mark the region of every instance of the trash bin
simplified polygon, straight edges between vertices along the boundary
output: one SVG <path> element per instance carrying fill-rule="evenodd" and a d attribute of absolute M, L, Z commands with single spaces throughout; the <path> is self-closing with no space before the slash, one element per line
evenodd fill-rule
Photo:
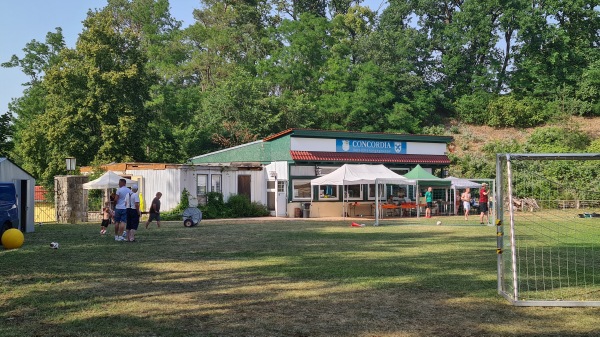
<path fill-rule="evenodd" d="M 303 218 L 310 218 L 310 203 L 304 203 L 303 212 Z"/>
<path fill-rule="evenodd" d="M 295 218 L 301 218 L 302 216 L 302 212 L 301 208 L 295 208 L 294 211 L 295 211 L 294 216 L 295 214 Z"/>

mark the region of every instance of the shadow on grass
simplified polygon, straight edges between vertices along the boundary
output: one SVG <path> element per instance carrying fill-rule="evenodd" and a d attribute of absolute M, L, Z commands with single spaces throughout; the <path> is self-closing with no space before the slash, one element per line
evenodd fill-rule
<path fill-rule="evenodd" d="M 426 228 L 412 227 L 349 228 L 336 223 L 262 223 L 206 225 L 191 229 L 172 224 L 158 230 L 140 231 L 137 243 L 116 243 L 112 238 L 95 235 L 97 227 L 64 225 L 48 226 L 26 236 L 27 244 L 20 251 L 0 254 L 3 267 L 0 271 L 0 335 L 57 336 L 447 336 L 577 336 L 598 334 L 598 308 L 514 308 L 496 294 L 496 261 L 494 232 L 483 228 Z M 46 244 L 58 238 L 61 243 L 60 250 L 50 250 Z"/>

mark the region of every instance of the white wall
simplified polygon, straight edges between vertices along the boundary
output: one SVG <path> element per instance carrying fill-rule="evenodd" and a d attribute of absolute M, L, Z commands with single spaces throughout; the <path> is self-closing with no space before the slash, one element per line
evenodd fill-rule
<path fill-rule="evenodd" d="M 35 179 L 25 171 L 7 159 L 0 159 L 0 181 L 5 182 L 11 182 L 15 184 L 19 202 L 23 194 L 21 190 L 21 180 L 27 180 L 27 214 L 23 215 L 19 208 L 19 218 L 25 216 L 25 232 L 33 232 L 35 229 L 34 215 L 35 201 L 34 197 L 35 185 Z"/>
<path fill-rule="evenodd" d="M 268 171 L 264 170 L 240 170 L 227 168 L 203 166 L 191 166 L 180 167 L 161 170 L 129 170 L 125 173 L 131 175 L 133 179 L 139 179 L 142 181 L 140 189 L 144 199 L 144 211 L 148 211 L 151 202 L 157 192 L 161 192 L 163 195 L 161 199 L 161 210 L 166 211 L 173 209 L 179 204 L 181 198 L 181 194 L 184 188 L 190 193 L 190 204 L 197 203 L 196 197 L 197 185 L 197 175 L 201 174 L 208 175 L 208 182 L 209 188 L 211 183 L 211 175 L 216 174 L 221 175 L 222 183 L 222 193 L 226 202 L 231 195 L 237 195 L 238 187 L 238 175 L 251 175 L 251 201 L 258 202 L 266 205 L 267 199 L 266 186 L 266 182 L 268 178 Z"/>
<path fill-rule="evenodd" d="M 280 161 L 278 162 L 273 162 L 265 166 L 265 171 L 267 175 L 267 179 L 270 180 L 275 180 L 275 178 L 270 176 L 270 172 L 276 172 L 277 174 L 277 179 L 280 180 L 289 180 L 288 167 L 288 163 L 285 161 Z M 312 173 L 314 173 L 314 166 L 312 166 Z"/>
<path fill-rule="evenodd" d="M 129 170 L 125 173 L 132 175 L 132 178 L 141 177 L 142 181 L 141 192 L 144 199 L 144 207 L 143 211 L 148 211 L 149 207 L 157 192 L 162 192 L 161 205 L 161 211 L 167 211 L 173 209 L 179 204 L 182 190 L 179 183 L 182 175 L 181 169 L 166 169 L 164 170 Z"/>

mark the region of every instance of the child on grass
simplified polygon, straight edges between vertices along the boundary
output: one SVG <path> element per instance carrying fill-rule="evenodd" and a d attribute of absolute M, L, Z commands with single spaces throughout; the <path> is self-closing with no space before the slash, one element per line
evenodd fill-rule
<path fill-rule="evenodd" d="M 111 208 L 110 202 L 105 202 L 105 204 L 102 210 L 102 218 L 101 229 L 100 234 L 105 234 L 108 226 L 110 224 L 113 217 L 113 211 Z"/>

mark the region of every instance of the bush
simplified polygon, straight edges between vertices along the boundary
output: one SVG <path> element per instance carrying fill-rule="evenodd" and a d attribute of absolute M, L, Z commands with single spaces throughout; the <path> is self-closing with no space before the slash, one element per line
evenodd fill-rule
<path fill-rule="evenodd" d="M 465 95 L 461 97 L 456 101 L 455 106 L 458 117 L 465 123 L 482 125 L 487 122 L 487 118 L 486 113 L 488 106 L 493 100 L 495 96 L 494 94 L 482 91 L 478 91 L 470 95 Z"/>
<path fill-rule="evenodd" d="M 543 102 L 534 98 L 529 98 L 517 99 L 512 94 L 500 97 L 489 103 L 486 114 L 487 125 L 494 127 L 531 127 L 539 125 L 548 120 L 554 113 L 552 109 Z"/>
<path fill-rule="evenodd" d="M 443 125 L 438 125 L 436 126 L 427 126 L 423 127 L 422 134 L 433 135 L 444 135 L 445 133 L 445 129 Z"/>
<path fill-rule="evenodd" d="M 253 202 L 251 203 L 253 211 L 253 215 L 251 216 L 257 217 L 268 216 L 271 214 L 270 213 L 266 206 L 260 203 L 256 202 Z"/>
<path fill-rule="evenodd" d="M 582 131 L 564 127 L 553 127 L 538 128 L 529 137 L 526 144 L 526 150 L 529 152 L 545 152 L 549 153 L 584 152 L 591 142 L 589 136 Z"/>
<path fill-rule="evenodd" d="M 206 205 L 200 207 L 203 213 L 203 218 L 210 219 L 222 218 L 226 213 L 226 209 L 222 194 L 217 192 L 209 192 L 207 195 L 207 201 Z"/>
<path fill-rule="evenodd" d="M 224 215 L 234 218 L 241 217 L 251 217 L 266 216 L 270 214 L 265 205 L 255 202 L 251 202 L 246 196 L 242 195 L 235 195 L 230 197 L 227 203 L 228 212 Z"/>
<path fill-rule="evenodd" d="M 223 200 L 223 194 L 216 192 L 209 192 L 207 195 L 207 201 L 206 205 L 197 207 L 202 211 L 202 219 L 232 218 L 268 216 L 270 213 L 265 205 L 255 202 L 251 202 L 246 196 L 240 195 L 235 195 L 230 197 L 226 204 Z M 169 221 L 182 220 L 182 215 L 184 210 L 189 207 L 189 192 L 184 189 L 181 197 L 181 201 L 176 208 L 168 212 L 161 213 L 161 220 Z"/>

